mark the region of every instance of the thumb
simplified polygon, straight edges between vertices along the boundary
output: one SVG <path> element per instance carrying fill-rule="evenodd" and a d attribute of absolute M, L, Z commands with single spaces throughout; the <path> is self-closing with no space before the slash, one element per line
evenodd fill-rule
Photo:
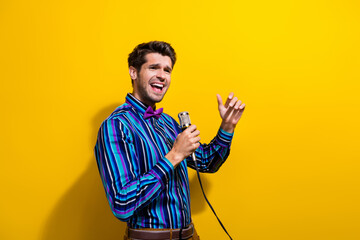
<path fill-rule="evenodd" d="M 218 105 L 219 107 L 223 105 L 222 99 L 220 95 L 218 94 L 217 93 L 217 97 Z"/>

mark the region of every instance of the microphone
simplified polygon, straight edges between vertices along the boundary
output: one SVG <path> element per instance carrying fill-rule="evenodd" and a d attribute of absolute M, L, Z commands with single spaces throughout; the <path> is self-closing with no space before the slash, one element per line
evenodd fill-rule
<path fill-rule="evenodd" d="M 190 116 L 189 118 L 189 113 L 186 111 L 182 112 L 181 111 L 178 115 L 180 123 L 180 124 L 182 131 L 184 130 L 191 125 Z"/>
<path fill-rule="evenodd" d="M 186 111 L 182 111 L 184 112 L 180 112 L 178 115 L 180 123 L 180 126 L 182 130 L 183 131 L 191 125 L 190 117 L 188 112 Z M 194 151 L 191 155 L 193 160 L 195 163 L 196 166 L 196 157 Z"/>

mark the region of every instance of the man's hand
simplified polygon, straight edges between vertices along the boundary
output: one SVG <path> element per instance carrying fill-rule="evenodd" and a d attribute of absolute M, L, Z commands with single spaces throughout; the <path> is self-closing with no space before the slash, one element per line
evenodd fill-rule
<path fill-rule="evenodd" d="M 183 160 L 194 152 L 200 145 L 199 140 L 200 142 L 200 136 L 199 138 L 200 131 L 196 129 L 196 125 L 191 125 L 181 133 L 179 134 L 175 140 L 173 147 L 165 157 L 173 164 L 174 168 Z"/>
<path fill-rule="evenodd" d="M 222 119 L 221 128 L 225 131 L 230 133 L 234 132 L 234 130 L 237 124 L 240 119 L 245 108 L 245 104 L 240 101 L 237 97 L 234 97 L 234 93 L 231 92 L 228 97 L 224 106 L 223 104 L 221 96 L 217 93 L 218 106 L 219 112 Z"/>

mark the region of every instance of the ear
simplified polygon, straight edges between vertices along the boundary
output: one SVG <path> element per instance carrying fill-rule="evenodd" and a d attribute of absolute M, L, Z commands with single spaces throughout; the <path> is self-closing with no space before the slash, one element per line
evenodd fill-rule
<path fill-rule="evenodd" d="M 136 80 L 137 78 L 137 70 L 132 66 L 130 66 L 129 69 L 129 73 L 132 80 Z"/>

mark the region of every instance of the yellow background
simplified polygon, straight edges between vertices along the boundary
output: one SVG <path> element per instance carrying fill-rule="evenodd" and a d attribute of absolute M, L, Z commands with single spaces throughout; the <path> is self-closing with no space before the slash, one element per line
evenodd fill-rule
<path fill-rule="evenodd" d="M 200 130 L 203 141 L 210 141 L 215 134 L 220 123 L 217 109 L 216 92 L 224 97 L 232 90 L 248 105 L 236 131 L 230 157 L 224 166 L 214 175 L 202 175 L 207 195 L 233 239 L 256 240 L 289 240 L 306 239 L 341 240 L 360 239 L 360 152 L 359 147 L 360 81 L 360 5 L 358 1 L 343 0 L 203 1 L 94 1 L 90 0 L 28 1 L 0 1 L 0 79 L 1 125 L 0 150 L 1 158 L 0 239 L 38 239 L 42 240 L 65 239 L 121 239 L 125 224 L 113 217 L 104 194 L 93 153 L 97 130 L 101 123 L 116 107 L 124 102 L 125 94 L 132 90 L 127 68 L 127 56 L 138 43 L 153 40 L 163 40 L 172 43 L 178 55 L 172 78 L 172 86 L 160 107 L 175 118 L 180 111 L 189 111 L 193 122 Z M 202 239 L 227 239 L 202 197 L 193 171 L 189 170 L 191 183 L 193 220 Z"/>

